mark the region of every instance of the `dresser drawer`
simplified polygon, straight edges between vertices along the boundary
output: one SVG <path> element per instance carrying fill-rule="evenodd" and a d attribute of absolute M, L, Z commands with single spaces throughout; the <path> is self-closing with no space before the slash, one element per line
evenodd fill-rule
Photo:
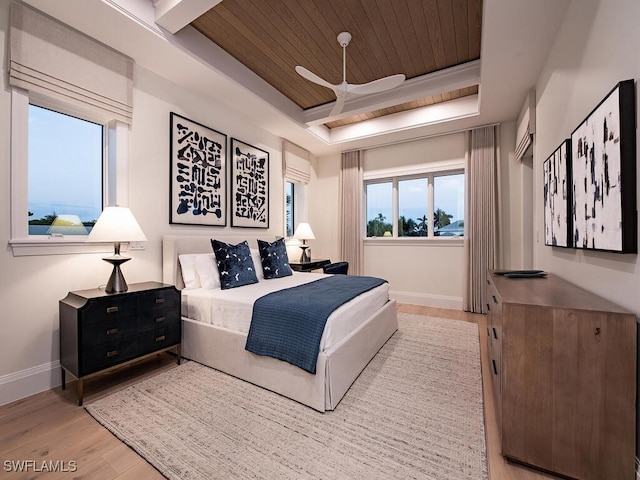
<path fill-rule="evenodd" d="M 131 316 L 135 315 L 137 310 L 137 304 L 136 299 L 132 296 L 116 296 L 97 299 L 88 302 L 82 314 L 82 318 L 83 324 L 87 324 L 98 323 L 116 318 Z"/>
<path fill-rule="evenodd" d="M 178 325 L 181 320 L 178 309 L 174 308 L 169 309 L 165 308 L 145 312 L 145 313 L 140 316 L 138 320 L 140 330 L 149 330 L 158 327 L 172 325 Z"/>
<path fill-rule="evenodd" d="M 142 352 L 152 352 L 181 342 L 181 335 L 180 324 L 165 324 L 167 325 L 162 325 L 141 334 L 139 338 L 140 344 L 140 348 Z"/>
<path fill-rule="evenodd" d="M 86 325 L 82 325 L 81 332 L 81 341 L 83 345 L 88 347 L 118 341 L 127 336 L 134 336 L 139 329 L 139 323 L 135 316 L 130 316 L 124 317 L 122 316 L 104 320 L 97 323 L 90 323 Z"/>
<path fill-rule="evenodd" d="M 173 289 L 162 289 L 148 292 L 138 295 L 137 300 L 138 311 L 152 312 L 158 310 L 163 310 L 165 309 L 170 310 L 180 306 L 180 293 Z"/>
<path fill-rule="evenodd" d="M 133 358 L 138 354 L 139 346 L 139 337 L 125 337 L 117 341 L 95 346 L 84 351 L 81 356 L 80 371 L 81 377 L 118 364 Z"/>

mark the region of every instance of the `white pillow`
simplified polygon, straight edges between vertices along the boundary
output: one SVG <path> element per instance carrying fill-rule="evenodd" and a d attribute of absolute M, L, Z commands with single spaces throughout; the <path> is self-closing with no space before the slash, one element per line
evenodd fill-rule
<path fill-rule="evenodd" d="M 201 287 L 209 289 L 220 288 L 221 285 L 215 255 L 212 253 L 207 253 L 205 254 L 194 254 L 195 260 L 195 268 L 200 280 Z"/>
<path fill-rule="evenodd" d="M 189 289 L 200 288 L 201 284 L 195 268 L 195 254 L 183 254 L 179 256 L 179 260 L 181 268 L 183 281 L 185 285 L 185 289 Z"/>
<path fill-rule="evenodd" d="M 263 272 L 261 257 L 258 249 L 250 249 L 251 254 L 257 278 L 260 280 L 264 279 L 264 270 Z"/>

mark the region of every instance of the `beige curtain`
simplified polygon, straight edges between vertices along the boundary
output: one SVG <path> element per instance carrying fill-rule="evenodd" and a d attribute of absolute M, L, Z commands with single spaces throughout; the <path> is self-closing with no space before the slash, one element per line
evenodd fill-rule
<path fill-rule="evenodd" d="M 499 126 L 490 126 L 476 129 L 467 134 L 466 174 L 467 194 L 465 217 L 466 227 L 465 237 L 466 285 L 463 301 L 465 310 L 476 313 L 487 313 L 486 298 L 487 270 L 499 268 L 500 250 L 500 180 L 499 157 Z"/>
<path fill-rule="evenodd" d="M 343 260 L 349 262 L 349 274 L 360 275 L 364 274 L 363 219 L 363 150 L 342 152 L 339 182 L 340 199 L 339 206 L 339 217 L 341 221 L 341 255 Z"/>
<path fill-rule="evenodd" d="M 130 124 L 132 120 L 133 70 L 134 64 L 133 60 L 78 32 L 32 9 L 17 3 L 11 4 L 9 80 L 10 85 L 65 102 L 83 108 L 106 113 L 108 117 Z"/>

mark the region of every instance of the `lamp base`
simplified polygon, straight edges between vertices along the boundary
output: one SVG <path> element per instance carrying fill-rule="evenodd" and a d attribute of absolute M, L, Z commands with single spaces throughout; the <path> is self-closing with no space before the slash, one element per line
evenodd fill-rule
<path fill-rule="evenodd" d="M 115 256 L 103 258 L 103 260 L 113 265 L 113 270 L 105 288 L 105 293 L 121 293 L 127 291 L 128 287 L 120 268 L 119 266 L 132 258 L 127 257 L 123 257 L 118 254 L 114 255 Z"/>
<path fill-rule="evenodd" d="M 302 253 L 299 262 L 302 263 L 308 263 L 310 262 L 310 258 L 307 252 L 307 248 L 310 248 L 306 245 L 302 245 L 298 246 L 302 249 Z"/>

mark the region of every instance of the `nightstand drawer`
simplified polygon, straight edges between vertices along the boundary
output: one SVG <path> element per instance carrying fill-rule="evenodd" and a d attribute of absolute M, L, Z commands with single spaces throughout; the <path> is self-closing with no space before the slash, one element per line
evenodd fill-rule
<path fill-rule="evenodd" d="M 118 296 L 95 299 L 89 302 L 84 310 L 82 318 L 84 324 L 96 323 L 111 319 L 135 315 L 137 310 L 137 303 L 135 297 L 118 295 Z"/>
<path fill-rule="evenodd" d="M 80 375 L 84 376 L 120 363 L 135 357 L 138 353 L 139 347 L 139 341 L 138 337 L 126 337 L 117 341 L 99 345 L 84 351 L 81 357 L 81 368 Z"/>
<path fill-rule="evenodd" d="M 127 317 L 120 317 L 104 320 L 98 323 L 91 323 L 82 326 L 81 341 L 86 346 L 93 346 L 118 341 L 127 336 L 134 336 L 139 329 L 138 321 L 135 316 L 129 316 Z"/>

